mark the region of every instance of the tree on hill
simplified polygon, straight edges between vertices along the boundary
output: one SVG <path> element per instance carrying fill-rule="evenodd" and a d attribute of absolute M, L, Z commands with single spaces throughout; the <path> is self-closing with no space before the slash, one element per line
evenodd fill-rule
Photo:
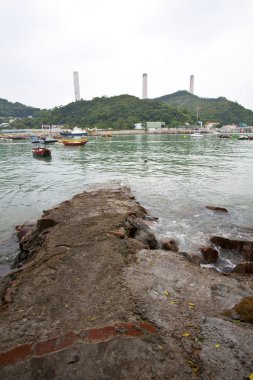
<path fill-rule="evenodd" d="M 106 128 L 109 126 L 115 129 L 129 129 L 133 128 L 135 123 L 151 121 L 163 121 L 168 125 L 179 125 L 185 123 L 189 123 L 193 122 L 193 115 L 187 111 L 178 109 L 150 99 L 142 100 L 136 97 L 128 95 L 119 95 L 121 96 L 95 98 L 90 101 L 82 100 L 77 102 L 73 102 L 63 107 L 54 108 L 51 113 L 47 115 L 48 119 L 57 124 L 66 124 L 70 126 L 77 125 L 81 127 L 87 127 L 91 128 L 96 127 Z"/>
<path fill-rule="evenodd" d="M 190 112 L 195 113 L 196 117 L 198 112 L 198 118 L 204 122 L 210 121 L 217 122 L 224 124 L 236 123 L 237 124 L 241 123 L 245 123 L 249 125 L 253 125 L 253 111 L 246 109 L 240 105 L 236 102 L 228 101 L 225 97 L 211 98 L 201 98 L 186 91 L 179 91 L 172 94 L 167 95 L 154 99 L 155 101 L 159 101 L 164 103 L 170 105 L 177 107 L 180 109 L 188 110 Z"/>
<path fill-rule="evenodd" d="M 29 107 L 17 102 L 15 103 L 9 102 L 8 100 L 0 98 L 0 117 L 4 118 L 5 117 L 21 117 L 36 116 L 40 110 L 38 108 L 30 107 Z"/>

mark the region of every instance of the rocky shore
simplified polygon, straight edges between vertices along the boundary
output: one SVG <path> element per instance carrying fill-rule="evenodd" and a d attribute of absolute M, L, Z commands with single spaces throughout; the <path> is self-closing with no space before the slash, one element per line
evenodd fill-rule
<path fill-rule="evenodd" d="M 252 379 L 253 365 L 253 279 L 252 274 L 232 273 L 224 275 L 201 267 L 188 260 L 188 256 L 178 250 L 176 242 L 168 240 L 157 241 L 152 231 L 152 224 L 155 220 L 134 198 L 129 189 L 114 187 L 85 192 L 44 212 L 35 225 L 19 231 L 21 251 L 16 261 L 14 270 L 0 280 L 0 379 L 122 379 L 157 379 L 220 379 Z M 247 260 L 253 259 L 248 255 Z"/>

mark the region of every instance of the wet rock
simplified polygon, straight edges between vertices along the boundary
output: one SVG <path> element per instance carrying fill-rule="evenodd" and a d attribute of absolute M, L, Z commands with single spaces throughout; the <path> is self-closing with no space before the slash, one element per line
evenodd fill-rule
<path fill-rule="evenodd" d="M 21 225 L 17 225 L 15 228 L 17 232 L 18 241 L 21 242 L 22 239 L 29 233 L 35 230 L 36 224 L 34 223 L 25 223 Z"/>
<path fill-rule="evenodd" d="M 206 262 L 211 263 L 215 263 L 218 259 L 218 251 L 211 247 L 202 247 L 201 250 L 201 252 Z"/>
<path fill-rule="evenodd" d="M 250 297 L 245 297 L 237 304 L 231 309 L 231 314 L 232 318 L 241 320 L 242 321 L 246 322 L 253 323 L 253 297 L 252 297 L 248 296 Z"/>
<path fill-rule="evenodd" d="M 243 257 L 248 261 L 253 261 L 253 242 L 251 241 L 244 241 L 240 252 Z"/>
<path fill-rule="evenodd" d="M 138 230 L 134 237 L 137 240 L 145 245 L 146 245 L 151 249 L 157 249 L 158 247 L 158 243 L 156 239 L 154 234 L 151 232 L 147 232 L 142 230 Z"/>
<path fill-rule="evenodd" d="M 48 218 L 42 218 L 38 220 L 37 225 L 38 232 L 40 232 L 40 233 L 45 230 L 49 228 L 53 227 L 57 225 L 57 222 L 55 220 Z"/>
<path fill-rule="evenodd" d="M 199 255 L 201 254 L 186 252 L 179 252 L 180 256 L 181 255 L 188 260 L 194 264 L 199 266 L 204 262 L 203 257 L 203 256 Z"/>
<path fill-rule="evenodd" d="M 172 251 L 177 252 L 179 251 L 179 247 L 177 241 L 171 238 L 165 238 L 160 241 L 161 250 L 162 249 L 168 251 Z"/>
<path fill-rule="evenodd" d="M 206 208 L 212 211 L 218 212 L 222 212 L 227 213 L 228 211 L 226 208 L 214 206 L 209 205 L 204 207 L 206 207 Z"/>
<path fill-rule="evenodd" d="M 233 273 L 244 274 L 253 274 L 253 262 L 242 262 L 238 264 L 237 264 L 233 270 L 232 271 Z"/>
<path fill-rule="evenodd" d="M 217 245 L 223 249 L 229 250 L 233 250 L 239 253 L 248 261 L 253 261 L 253 242 L 251 241 L 238 240 L 234 239 L 230 239 L 218 236 L 213 236 L 210 240 L 213 244 Z"/>
<path fill-rule="evenodd" d="M 144 220 L 153 222 L 154 221 L 158 221 L 159 218 L 157 217 L 152 216 L 148 215 L 145 215 L 144 218 Z"/>

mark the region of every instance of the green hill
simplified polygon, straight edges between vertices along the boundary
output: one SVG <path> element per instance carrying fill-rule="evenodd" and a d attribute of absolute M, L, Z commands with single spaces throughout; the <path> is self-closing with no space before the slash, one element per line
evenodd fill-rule
<path fill-rule="evenodd" d="M 9 102 L 8 100 L 0 98 L 0 118 L 11 117 L 24 117 L 33 116 L 37 114 L 39 110 L 38 108 L 30 107 L 17 102 L 15 103 Z"/>
<path fill-rule="evenodd" d="M 225 97 L 211 98 L 201 98 L 186 91 L 179 91 L 172 94 L 167 95 L 153 99 L 156 101 L 162 102 L 168 105 L 178 107 L 179 109 L 186 110 L 195 114 L 195 119 L 197 119 L 197 113 L 198 115 L 198 119 L 204 122 L 210 121 L 214 122 L 218 122 L 222 124 L 228 124 L 233 123 L 237 124 L 241 123 L 245 123 L 249 125 L 253 125 L 253 112 L 247 109 L 235 102 L 229 101 Z"/>
<path fill-rule="evenodd" d="M 44 123 L 66 124 L 70 126 L 77 125 L 83 127 L 111 128 L 120 129 L 124 129 L 133 128 L 135 123 L 151 121 L 163 121 L 170 126 L 175 126 L 184 123 L 192 123 L 194 120 L 193 115 L 187 111 L 181 110 L 173 106 L 169 106 L 158 101 L 148 99 L 142 100 L 136 97 L 128 95 L 119 95 L 121 96 L 95 98 L 89 101 L 83 100 L 77 102 L 73 102 L 65 106 L 53 109 L 51 112 L 41 113 Z"/>

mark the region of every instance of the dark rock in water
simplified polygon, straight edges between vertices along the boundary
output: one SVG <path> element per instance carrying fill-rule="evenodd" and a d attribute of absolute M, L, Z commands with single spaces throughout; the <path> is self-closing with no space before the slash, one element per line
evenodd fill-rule
<path fill-rule="evenodd" d="M 25 223 L 21 225 L 18 225 L 15 227 L 17 232 L 18 241 L 21 242 L 22 238 L 26 236 L 30 232 L 35 230 L 36 224 L 34 223 Z"/>
<path fill-rule="evenodd" d="M 204 206 L 208 209 L 216 212 L 221 212 L 228 213 L 228 210 L 226 208 L 215 206 Z"/>
<path fill-rule="evenodd" d="M 218 255 L 219 257 L 218 251 L 211 247 L 204 247 L 202 248 L 201 249 L 201 253 L 202 253 L 205 260 L 206 261 L 209 263 L 215 263 L 218 259 Z"/>
<path fill-rule="evenodd" d="M 223 249 L 228 250 L 233 250 L 239 253 L 248 261 L 253 261 L 253 242 L 251 241 L 238 240 L 230 239 L 218 236 L 213 236 L 210 240 L 213 244 L 217 245 Z"/>
<path fill-rule="evenodd" d="M 244 274 L 253 274 L 253 262 L 242 262 L 238 264 L 237 264 L 233 270 L 232 271 L 233 273 Z"/>
<path fill-rule="evenodd" d="M 154 234 L 151 232 L 147 232 L 142 230 L 138 230 L 134 237 L 135 239 L 139 241 L 145 245 L 146 245 L 151 249 L 156 249 L 158 248 L 158 244 Z"/>
<path fill-rule="evenodd" d="M 241 320 L 242 321 L 246 322 L 253 323 L 253 297 L 249 296 L 243 298 L 240 303 L 236 304 L 231 310 L 231 314 L 232 318 Z"/>
<path fill-rule="evenodd" d="M 160 219 L 157 217 L 151 216 L 149 215 L 145 215 L 144 218 L 144 220 L 151 221 L 156 221 Z"/>
<path fill-rule="evenodd" d="M 177 252 L 179 251 L 179 248 L 178 244 L 175 239 L 169 238 L 165 238 L 160 241 L 161 249 L 168 251 L 172 251 Z"/>

